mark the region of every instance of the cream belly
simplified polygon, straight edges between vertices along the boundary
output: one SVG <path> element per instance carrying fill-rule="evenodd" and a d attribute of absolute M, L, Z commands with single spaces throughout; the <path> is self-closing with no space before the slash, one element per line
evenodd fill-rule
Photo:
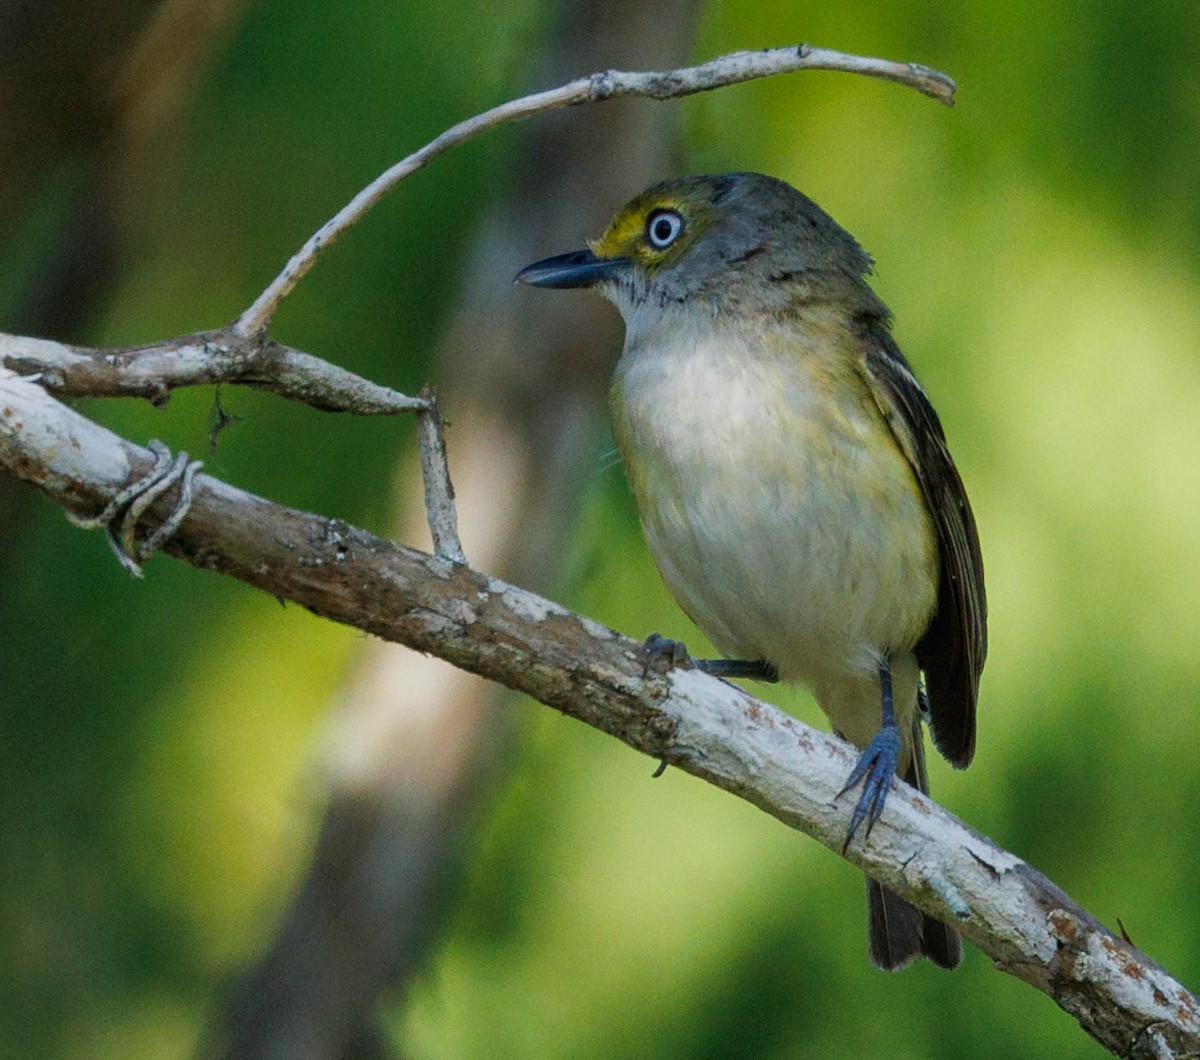
<path fill-rule="evenodd" d="M 760 329 L 729 327 L 717 334 L 681 324 L 630 337 L 613 385 L 614 428 L 653 557 L 666 583 L 684 610 L 726 656 L 771 661 L 785 680 L 799 680 L 811 689 L 835 726 L 857 744 L 867 741 L 879 726 L 878 663 L 885 654 L 893 659 L 898 714 L 908 717 L 915 705 L 916 665 L 910 651 L 929 624 L 936 601 L 937 557 L 933 526 L 914 476 L 850 358 L 822 359 L 821 351 L 850 336 L 795 328 L 764 335 Z"/>

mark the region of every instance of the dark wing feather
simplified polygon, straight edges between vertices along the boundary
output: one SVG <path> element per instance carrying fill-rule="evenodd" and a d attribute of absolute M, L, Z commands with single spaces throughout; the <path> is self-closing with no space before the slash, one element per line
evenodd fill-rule
<path fill-rule="evenodd" d="M 937 749 L 958 768 L 968 766 L 974 753 L 976 704 L 979 679 L 986 657 L 986 605 L 981 554 L 975 522 L 962 481 L 950 456 L 938 416 L 892 337 L 881 325 L 867 330 L 865 368 L 872 394 L 914 471 L 936 528 L 940 565 L 937 611 L 914 651 L 924 673 L 930 706 L 930 727 Z"/>

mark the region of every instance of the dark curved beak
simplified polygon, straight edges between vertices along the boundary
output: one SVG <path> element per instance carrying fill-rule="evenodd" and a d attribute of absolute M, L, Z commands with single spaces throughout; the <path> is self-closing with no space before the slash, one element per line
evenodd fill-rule
<path fill-rule="evenodd" d="M 591 250 L 583 249 L 544 259 L 527 266 L 516 275 L 515 281 L 540 287 L 557 288 L 575 288 L 590 287 L 613 278 L 630 263 L 626 258 L 600 259 Z"/>

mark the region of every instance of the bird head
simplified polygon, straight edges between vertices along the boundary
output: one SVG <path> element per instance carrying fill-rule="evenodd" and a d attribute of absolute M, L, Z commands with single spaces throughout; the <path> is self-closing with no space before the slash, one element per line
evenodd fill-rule
<path fill-rule="evenodd" d="M 755 172 L 681 178 L 651 186 L 620 209 L 603 235 L 583 249 L 538 261 L 519 272 L 515 279 L 538 287 L 593 288 L 616 304 L 628 321 L 632 313 L 647 306 L 664 310 L 673 305 L 703 306 L 714 312 L 776 311 L 794 303 L 805 291 L 855 293 L 874 299 L 863 279 L 872 261 L 853 238 L 812 201 L 782 181 Z"/>

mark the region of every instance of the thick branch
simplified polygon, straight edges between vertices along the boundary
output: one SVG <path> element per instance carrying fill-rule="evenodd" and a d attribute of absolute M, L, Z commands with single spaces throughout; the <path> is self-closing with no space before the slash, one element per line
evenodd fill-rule
<path fill-rule="evenodd" d="M 835 797 L 855 758 L 852 749 L 724 683 L 691 670 L 645 677 L 638 643 L 530 593 L 453 562 L 404 548 L 333 520 L 281 507 L 206 476 L 197 476 L 193 506 L 166 550 L 198 567 L 220 571 L 335 620 L 430 654 L 512 687 L 738 796 L 839 853 L 850 806 Z M 1183 1056 L 1200 1052 L 1200 1013 L 1196 997 L 1136 949 L 1108 931 L 1054 884 L 906 785 L 898 785 L 867 844 L 853 844 L 847 858 L 919 907 L 948 921 L 1006 971 L 1046 992 L 1100 1042 L 1119 1055 Z M 26 480 L 76 515 L 94 515 L 120 488 L 149 467 L 153 456 L 58 403 L 35 384 L 0 368 L 0 468 Z M 170 512 L 170 499 L 160 498 L 146 515 L 153 526 Z"/>
<path fill-rule="evenodd" d="M 322 410 L 366 415 L 389 414 L 425 409 L 425 402 L 374 383 L 319 358 L 266 339 L 240 337 L 228 329 L 185 336 L 146 346 L 117 349 L 92 349 L 57 342 L 0 333 L 0 364 L 22 375 L 37 375 L 47 388 L 63 396 L 143 397 L 160 406 L 166 403 L 172 390 L 181 387 L 229 382 L 264 389 Z"/>
<path fill-rule="evenodd" d="M 810 69 L 850 72 L 901 83 L 952 106 L 957 85 L 947 75 L 924 66 L 853 55 L 804 45 L 731 53 L 697 66 L 665 71 L 638 72 L 602 71 L 555 88 L 518 98 L 460 122 L 378 176 L 312 236 L 233 326 L 240 335 L 263 333 L 281 302 L 315 263 L 319 255 L 360 218 L 394 186 L 445 151 L 485 131 L 537 113 L 569 106 L 631 96 L 668 100 L 758 78 Z"/>

